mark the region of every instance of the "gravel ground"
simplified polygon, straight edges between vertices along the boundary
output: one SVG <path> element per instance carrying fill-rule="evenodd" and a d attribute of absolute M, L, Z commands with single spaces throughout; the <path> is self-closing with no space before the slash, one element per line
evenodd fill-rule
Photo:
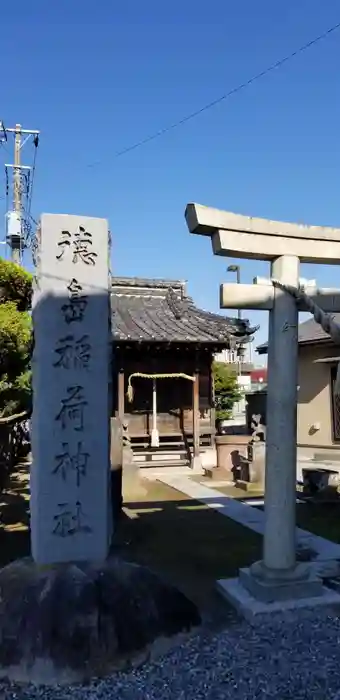
<path fill-rule="evenodd" d="M 100 700 L 227 700 L 336 700 L 340 689 L 340 618 L 338 612 L 327 612 L 305 611 L 280 617 L 265 618 L 261 627 L 253 628 L 241 619 L 234 620 L 227 629 L 214 636 L 206 631 L 190 639 L 185 645 L 173 649 L 168 655 L 133 672 L 120 673 L 105 680 L 94 682 L 87 686 L 48 688 L 20 687 L 0 683 L 0 700 L 9 700 Z"/>

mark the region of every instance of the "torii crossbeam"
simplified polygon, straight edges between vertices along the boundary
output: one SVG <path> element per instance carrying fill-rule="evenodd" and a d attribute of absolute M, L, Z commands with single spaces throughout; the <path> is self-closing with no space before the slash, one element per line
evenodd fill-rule
<path fill-rule="evenodd" d="M 280 608 L 283 600 L 294 606 L 298 598 L 301 606 L 305 598 L 306 605 L 327 603 L 332 595 L 312 573 L 310 565 L 296 562 L 296 538 L 295 531 L 297 439 L 296 433 L 298 348 L 298 312 L 306 309 L 303 301 L 299 302 L 287 291 L 265 280 L 253 285 L 233 284 L 221 285 L 220 308 L 254 309 L 269 310 L 269 325 L 267 417 L 265 500 L 265 529 L 262 561 L 240 571 L 239 579 L 221 582 L 225 595 L 247 615 L 253 614 L 255 609 L 262 612 L 271 604 Z M 300 262 L 334 264 L 340 262 L 340 228 L 308 226 L 249 217 L 194 204 L 187 204 L 185 215 L 190 233 L 210 236 L 214 254 L 231 257 L 271 261 L 271 279 L 296 290 L 299 286 Z M 340 312 L 340 289 L 318 289 L 310 287 L 304 291 L 325 311 Z"/>

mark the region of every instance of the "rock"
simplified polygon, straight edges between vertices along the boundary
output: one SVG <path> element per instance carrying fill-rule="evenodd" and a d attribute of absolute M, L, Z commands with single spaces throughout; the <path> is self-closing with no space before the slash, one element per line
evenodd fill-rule
<path fill-rule="evenodd" d="M 10 564 L 0 571 L 0 675 L 14 681 L 41 684 L 81 682 L 95 676 L 101 676 L 144 660 L 153 650 L 158 641 L 183 633 L 200 624 L 200 617 L 195 605 L 176 589 L 162 581 L 156 574 L 144 567 L 114 558 L 101 565 L 72 563 L 39 568 L 31 559 L 24 559 Z"/>

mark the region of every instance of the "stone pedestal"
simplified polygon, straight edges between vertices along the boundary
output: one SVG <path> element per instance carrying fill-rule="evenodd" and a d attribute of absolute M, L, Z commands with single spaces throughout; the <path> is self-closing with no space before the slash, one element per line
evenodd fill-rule
<path fill-rule="evenodd" d="M 250 435 L 217 435 L 216 438 L 217 464 L 217 468 L 225 470 L 229 477 L 230 481 L 236 481 L 236 479 L 241 477 L 242 465 L 247 455 L 247 446 L 250 439 Z"/>
<path fill-rule="evenodd" d="M 120 511 L 123 504 L 130 500 L 136 500 L 141 496 L 145 495 L 146 490 L 142 485 L 140 475 L 140 468 L 133 460 L 133 453 L 129 437 L 127 423 L 116 417 L 111 419 L 111 465 L 112 493 L 113 513 L 117 512 L 117 504 L 120 504 Z"/>
<path fill-rule="evenodd" d="M 247 481 L 240 480 L 235 483 L 236 489 L 241 489 L 247 493 L 249 497 L 263 497 L 264 489 L 263 485 L 259 483 Z"/>
<path fill-rule="evenodd" d="M 119 417 L 112 417 L 110 423 L 111 427 L 110 444 L 110 457 L 111 469 L 121 468 L 123 459 L 123 429 L 122 422 Z"/>
<path fill-rule="evenodd" d="M 266 447 L 264 442 L 255 442 L 250 445 L 248 450 L 249 466 L 249 482 L 252 484 L 256 484 L 260 488 L 264 488 L 265 480 L 265 457 Z"/>
<path fill-rule="evenodd" d="M 222 481 L 227 485 L 233 485 L 234 483 L 232 476 L 225 470 L 221 468 L 213 467 L 203 467 L 204 476 L 212 480 L 217 482 Z"/>
<path fill-rule="evenodd" d="M 256 564 L 249 568 L 241 569 L 239 573 L 239 581 L 253 597 L 264 603 L 271 603 L 277 601 L 282 601 L 292 599 L 313 597 L 321 595 L 323 589 L 322 580 L 313 574 L 311 567 L 307 563 L 303 564 L 299 564 L 290 572 L 285 571 L 277 572 L 275 577 L 271 571 L 266 571 L 262 565 Z"/>
<path fill-rule="evenodd" d="M 123 461 L 122 484 L 123 503 L 134 501 L 145 495 L 147 491 L 143 484 L 141 477 L 141 471 L 139 466 L 133 459 L 133 453 L 130 445 L 125 445 L 123 449 Z"/>
<path fill-rule="evenodd" d="M 136 501 L 143 497 L 147 494 L 147 489 L 145 483 L 141 478 L 140 472 L 140 468 L 136 463 L 131 463 L 127 468 L 123 469 L 122 482 L 123 503 L 126 504 Z"/>
<path fill-rule="evenodd" d="M 123 470 L 129 467 L 133 464 L 133 452 L 130 444 L 128 444 L 123 446 L 123 458 L 122 462 L 123 466 Z"/>
<path fill-rule="evenodd" d="M 264 602 L 261 595 L 260 597 L 257 592 L 257 597 L 246 588 L 238 578 L 222 580 L 217 582 L 217 587 L 220 594 L 248 620 L 252 624 L 257 624 L 262 625 L 264 616 L 269 616 L 275 614 L 283 615 L 287 611 L 296 611 L 297 616 L 299 609 L 307 608 L 314 609 L 320 607 L 326 608 L 340 605 L 340 593 L 323 586 L 321 594 L 308 596 L 308 588 L 304 588 L 304 595 L 297 597 L 277 597 L 271 602 Z M 296 592 L 300 593 L 301 589 L 294 588 Z"/>
<path fill-rule="evenodd" d="M 40 567 L 30 560 L 25 559 L 12 563 L 0 571 L 0 676 L 15 681 L 49 685 L 79 683 L 142 663 L 155 654 L 164 651 L 163 639 L 171 640 L 200 624 L 200 617 L 195 605 L 177 590 L 161 581 L 158 576 L 145 567 L 130 563 L 114 557 L 103 564 L 77 563 Z"/>
<path fill-rule="evenodd" d="M 196 455 L 192 457 L 191 462 L 191 466 L 193 473 L 199 474 L 203 474 L 203 470 L 202 463 L 201 455 Z"/>
<path fill-rule="evenodd" d="M 122 471 L 123 449 L 123 432 L 122 423 L 119 417 L 115 417 L 111 419 L 110 459 L 111 469 L 111 497 L 113 521 L 118 520 L 121 514 L 122 504 Z"/>

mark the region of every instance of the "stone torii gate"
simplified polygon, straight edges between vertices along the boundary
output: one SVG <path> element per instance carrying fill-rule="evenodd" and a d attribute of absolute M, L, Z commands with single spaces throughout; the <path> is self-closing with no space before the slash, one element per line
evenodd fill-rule
<path fill-rule="evenodd" d="M 309 605 L 322 604 L 334 599 L 334 593 L 323 587 L 320 579 L 313 575 L 310 565 L 296 562 L 295 512 L 296 504 L 297 421 L 298 313 L 309 309 L 303 297 L 297 300 L 288 290 L 299 290 L 299 262 L 330 264 L 337 264 L 340 260 L 340 229 L 293 224 L 248 217 L 195 204 L 187 204 L 185 215 L 190 233 L 210 236 L 214 255 L 271 261 L 271 280 L 254 280 L 254 284 L 223 284 L 220 288 L 220 308 L 269 310 L 267 429 L 265 493 L 265 525 L 262 561 L 240 571 L 239 578 L 221 582 L 224 594 L 247 615 L 270 608 L 293 605 Z M 340 290 L 306 287 L 305 294 L 326 312 L 340 312 Z"/>

